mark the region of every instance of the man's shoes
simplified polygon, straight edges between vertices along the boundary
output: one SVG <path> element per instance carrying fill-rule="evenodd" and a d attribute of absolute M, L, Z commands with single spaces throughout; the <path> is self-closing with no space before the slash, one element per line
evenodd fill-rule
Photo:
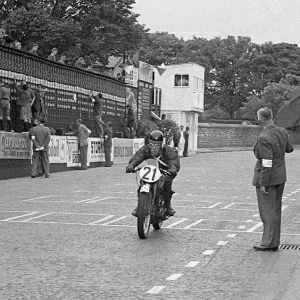
<path fill-rule="evenodd" d="M 260 245 L 255 245 L 257 246 L 253 246 L 253 249 L 257 251 L 265 251 L 274 252 L 278 251 L 278 246 L 274 247 L 268 247 Z"/>
<path fill-rule="evenodd" d="M 36 178 L 37 176 L 32 175 L 31 178 Z"/>
<path fill-rule="evenodd" d="M 45 178 L 50 178 L 50 175 L 45 175 Z"/>
<path fill-rule="evenodd" d="M 76 169 L 81 170 L 87 170 L 87 167 L 79 167 Z"/>
<path fill-rule="evenodd" d="M 132 215 L 135 217 L 139 216 L 138 215 L 138 208 L 137 207 L 132 211 Z"/>

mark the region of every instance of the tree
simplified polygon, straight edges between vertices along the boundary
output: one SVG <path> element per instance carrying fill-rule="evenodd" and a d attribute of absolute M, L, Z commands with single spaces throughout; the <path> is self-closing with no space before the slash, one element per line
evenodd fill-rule
<path fill-rule="evenodd" d="M 41 55 L 46 56 L 53 47 L 57 47 L 61 52 L 65 52 L 68 56 L 74 58 L 75 55 L 74 50 L 76 44 L 81 43 L 81 51 L 80 55 L 94 61 L 98 60 L 106 65 L 108 56 L 113 55 L 123 55 L 125 51 L 134 51 L 138 49 L 139 45 L 147 31 L 144 26 L 138 24 L 137 19 L 138 15 L 132 12 L 132 5 L 136 2 L 133 0 L 118 0 L 114 1 L 106 0 L 54 0 L 4 1 L 0 0 L 1 5 L 0 14 L 3 26 L 10 32 L 14 39 L 20 40 L 28 49 L 31 42 L 38 42 L 41 46 Z"/>

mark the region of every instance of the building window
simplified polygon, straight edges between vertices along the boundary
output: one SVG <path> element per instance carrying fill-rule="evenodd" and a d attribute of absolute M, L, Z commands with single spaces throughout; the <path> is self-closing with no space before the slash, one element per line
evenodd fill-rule
<path fill-rule="evenodd" d="M 194 77 L 193 87 L 195 90 L 202 91 L 204 90 L 204 83 L 203 79 L 199 78 L 195 76 Z"/>
<path fill-rule="evenodd" d="M 175 75 L 175 79 L 174 86 L 189 86 L 189 75 Z"/>

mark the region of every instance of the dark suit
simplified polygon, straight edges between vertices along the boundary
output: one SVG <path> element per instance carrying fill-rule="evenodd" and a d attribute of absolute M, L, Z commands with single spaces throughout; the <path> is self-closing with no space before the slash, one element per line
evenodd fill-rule
<path fill-rule="evenodd" d="M 40 125 L 33 128 L 32 129 L 30 133 L 33 144 L 32 168 L 32 176 L 38 176 L 38 167 L 41 160 L 42 165 L 43 173 L 45 173 L 45 176 L 49 176 L 49 146 L 51 135 L 50 130 L 49 128 L 44 126 L 45 125 Z M 44 148 L 43 150 L 38 150 L 36 149 L 41 147 L 45 147 Z"/>
<path fill-rule="evenodd" d="M 107 166 L 111 166 L 111 159 L 112 141 L 112 130 L 111 128 L 107 126 L 104 130 L 104 143 L 105 161 L 106 162 L 105 165 Z"/>
<path fill-rule="evenodd" d="M 254 175 L 252 183 L 256 188 L 257 197 L 260 216 L 264 226 L 261 245 L 268 247 L 275 247 L 279 246 L 280 242 L 281 213 L 282 209 L 282 197 L 284 189 L 284 185 L 287 179 L 286 172 L 285 157 L 285 153 L 289 153 L 293 151 L 293 146 L 290 144 L 287 132 L 284 128 L 279 127 L 272 124 L 266 127 L 261 133 L 258 138 L 254 149 L 254 153 L 257 159 L 254 171 Z M 260 186 L 264 186 L 269 194 L 267 195 L 260 191 Z"/>

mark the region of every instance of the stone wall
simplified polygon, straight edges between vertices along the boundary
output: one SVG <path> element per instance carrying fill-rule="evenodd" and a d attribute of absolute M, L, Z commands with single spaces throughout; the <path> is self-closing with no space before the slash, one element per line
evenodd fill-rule
<path fill-rule="evenodd" d="M 211 123 L 199 123 L 198 127 L 198 131 L 197 148 L 219 148 L 226 147 L 251 147 L 255 144 L 257 137 L 261 131 L 260 127 L 256 125 L 225 124 Z M 292 144 L 296 145 L 300 145 L 300 133 L 294 133 L 290 135 L 290 140 Z"/>

